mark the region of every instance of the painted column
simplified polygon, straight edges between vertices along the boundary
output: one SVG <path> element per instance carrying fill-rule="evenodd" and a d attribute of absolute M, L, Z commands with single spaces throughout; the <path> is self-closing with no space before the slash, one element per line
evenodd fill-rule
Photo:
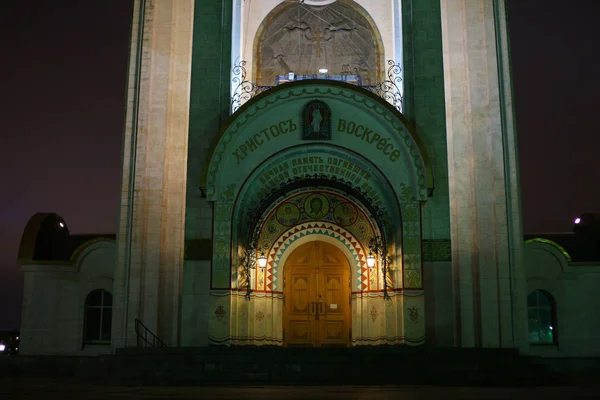
<path fill-rule="evenodd" d="M 134 318 L 138 318 L 168 345 L 175 346 L 179 344 L 179 326 L 184 230 L 191 62 L 193 0 L 164 1 L 152 0 L 136 0 L 134 7 L 127 104 L 127 118 L 124 138 L 120 219 L 118 242 L 118 259 L 114 287 L 113 347 L 135 346 Z"/>
<path fill-rule="evenodd" d="M 504 0 L 441 0 L 442 29 L 447 126 L 453 277 L 455 312 L 455 344 L 464 347 L 519 347 L 525 338 L 522 326 L 524 322 L 523 265 L 521 260 L 522 230 L 520 218 L 516 145 L 513 117 L 504 4 Z"/>

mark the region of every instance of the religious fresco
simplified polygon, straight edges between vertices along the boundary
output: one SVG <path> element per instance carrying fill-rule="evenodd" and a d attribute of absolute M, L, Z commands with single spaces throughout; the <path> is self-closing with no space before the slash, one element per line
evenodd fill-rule
<path fill-rule="evenodd" d="M 295 241 L 307 235 L 318 234 L 334 238 L 345 246 L 354 259 L 355 282 L 352 286 L 352 291 L 378 290 L 378 272 L 372 274 L 366 266 L 367 246 L 369 239 L 377 234 L 369 218 L 362 209 L 358 207 L 356 203 L 340 194 L 327 191 L 307 191 L 287 198 L 270 211 L 263 223 L 259 236 L 258 244 L 260 252 L 268 256 L 268 268 L 256 270 L 255 290 L 277 291 L 281 290 L 278 279 L 282 265 L 278 265 L 279 258 L 286 248 Z"/>
<path fill-rule="evenodd" d="M 373 85 L 377 83 L 381 67 L 382 47 L 376 30 L 367 19 L 364 11 L 347 2 L 338 1 L 324 6 L 315 6 L 294 3 L 285 6 L 267 17 L 257 37 L 256 48 L 256 81 L 259 86 L 272 86 L 278 83 L 280 77 L 287 77 L 289 73 L 302 76 L 319 74 L 319 70 L 326 69 L 329 76 L 358 76 L 362 85 Z"/>
<path fill-rule="evenodd" d="M 375 235 L 373 227 L 370 221 L 363 211 L 352 201 L 338 194 L 331 192 L 321 191 L 317 192 L 305 192 L 287 199 L 272 210 L 265 220 L 259 236 L 259 249 L 267 253 L 277 239 L 290 228 L 303 223 L 315 221 L 330 222 L 347 230 L 365 246 L 370 238 Z"/>

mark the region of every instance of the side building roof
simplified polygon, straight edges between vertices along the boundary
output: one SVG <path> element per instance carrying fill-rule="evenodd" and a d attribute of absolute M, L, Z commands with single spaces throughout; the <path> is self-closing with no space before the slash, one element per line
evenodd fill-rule
<path fill-rule="evenodd" d="M 29 219 L 22 235 L 18 254 L 18 262 L 21 264 L 51 262 L 73 262 L 80 251 L 87 246 L 98 241 L 109 241 L 113 242 L 117 239 L 115 234 L 94 234 L 74 235 L 70 234 L 67 224 L 61 216 L 55 213 L 37 213 Z"/>
<path fill-rule="evenodd" d="M 572 262 L 593 262 L 600 261 L 600 239 L 596 236 L 572 233 L 540 233 L 536 234 L 525 234 L 525 242 L 529 243 L 537 241 L 551 244 L 556 246 L 561 252 L 566 253 L 567 259 Z"/>

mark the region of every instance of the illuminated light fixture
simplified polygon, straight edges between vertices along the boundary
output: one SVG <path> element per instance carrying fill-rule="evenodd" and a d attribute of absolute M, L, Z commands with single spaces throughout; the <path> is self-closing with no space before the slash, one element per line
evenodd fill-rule
<path fill-rule="evenodd" d="M 63 222 L 59 222 L 59 226 L 62 228 L 64 228 L 64 223 Z"/>
<path fill-rule="evenodd" d="M 578 218 L 575 218 L 574 222 L 575 224 L 579 224 L 581 222 L 581 218 L 577 217 Z"/>
<path fill-rule="evenodd" d="M 548 329 L 553 330 L 553 327 L 551 326 L 548 327 L 550 328 Z"/>
<path fill-rule="evenodd" d="M 375 264 L 375 258 L 373 254 L 374 253 L 370 253 L 367 257 L 367 266 L 370 268 L 374 268 Z"/>
<path fill-rule="evenodd" d="M 267 259 L 263 252 L 257 259 L 260 269 L 261 268 L 265 268 L 267 263 Z"/>
<path fill-rule="evenodd" d="M 324 68 L 320 68 L 322 69 L 319 69 L 319 73 L 322 74 L 326 74 L 328 73 L 328 69 Z"/>
<path fill-rule="evenodd" d="M 0 352 L 4 352 L 6 347 L 4 344 L 0 344 Z"/>

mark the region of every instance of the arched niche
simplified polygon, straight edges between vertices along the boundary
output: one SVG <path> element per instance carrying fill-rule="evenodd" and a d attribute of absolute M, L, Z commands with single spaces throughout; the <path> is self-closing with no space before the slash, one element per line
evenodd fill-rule
<path fill-rule="evenodd" d="M 384 64 L 384 49 L 381 35 L 375 23 L 367 11 L 353 0 L 339 0 L 334 2 L 315 2 L 309 3 L 283 2 L 274 8 L 264 19 L 258 29 L 254 40 L 253 75 L 258 86 L 272 86 L 278 84 L 278 77 L 286 76 L 291 72 L 301 76 L 316 75 L 323 69 L 328 70 L 322 75 L 355 77 L 361 77 L 357 83 L 364 85 L 374 85 L 382 80 Z"/>
<path fill-rule="evenodd" d="M 364 291 L 378 291 L 383 289 L 381 264 L 372 271 L 367 268 L 366 259 L 369 253 L 369 238 L 383 234 L 365 207 L 354 198 L 343 191 L 335 190 L 330 186 L 308 186 L 294 193 L 289 193 L 268 210 L 260 221 L 258 244 L 260 250 L 267 258 L 266 268 L 258 268 L 250 283 L 253 290 L 269 292 L 279 292 L 283 290 L 282 276 L 288 252 L 300 244 L 313 240 L 314 235 L 319 235 L 342 250 L 348 258 L 351 269 L 351 290 L 355 292 Z M 318 200 L 324 209 L 322 213 L 316 215 L 310 204 Z M 390 234 L 390 242 L 388 248 L 390 255 L 396 256 L 396 244 Z M 238 286 L 244 287 L 246 282 L 238 279 Z M 394 262 L 402 262 L 399 256 Z M 233 265 L 239 264 L 234 260 Z M 388 276 L 388 282 L 392 279 Z"/>
<path fill-rule="evenodd" d="M 232 285 L 236 288 L 248 287 L 239 260 L 248 243 L 247 239 L 253 231 L 258 230 L 258 247 L 269 256 L 269 267 L 275 267 L 274 274 L 264 271 L 263 282 L 277 276 L 278 265 L 274 248 L 279 248 L 293 235 L 306 235 L 308 231 L 315 232 L 322 229 L 342 240 L 353 236 L 357 254 L 361 254 L 364 278 L 370 281 L 366 286 L 357 285 L 356 291 L 368 288 L 381 289 L 382 274 L 379 278 L 368 276 L 364 265 L 369 239 L 375 236 L 385 237 L 389 254 L 394 257 L 393 266 L 399 275 L 391 278 L 401 288 L 402 252 L 402 221 L 400 204 L 386 178 L 365 158 L 343 148 L 311 143 L 303 145 L 294 146 L 261 163 L 245 181 L 233 206 L 231 219 L 239 222 L 233 227 L 232 236 L 233 249 L 232 260 Z M 303 204 L 312 193 L 324 197 L 330 212 L 316 218 L 309 217 Z M 341 204 L 347 204 L 356 211 L 357 220 L 350 224 L 339 221 L 340 215 L 336 208 Z M 297 222 L 283 223 L 278 216 L 287 204 L 299 211 Z M 278 291 L 266 282 L 264 288 L 258 283 L 253 289 Z M 359 282 L 361 273 L 358 269 L 356 273 Z M 362 233 L 358 226 L 366 228 Z"/>

